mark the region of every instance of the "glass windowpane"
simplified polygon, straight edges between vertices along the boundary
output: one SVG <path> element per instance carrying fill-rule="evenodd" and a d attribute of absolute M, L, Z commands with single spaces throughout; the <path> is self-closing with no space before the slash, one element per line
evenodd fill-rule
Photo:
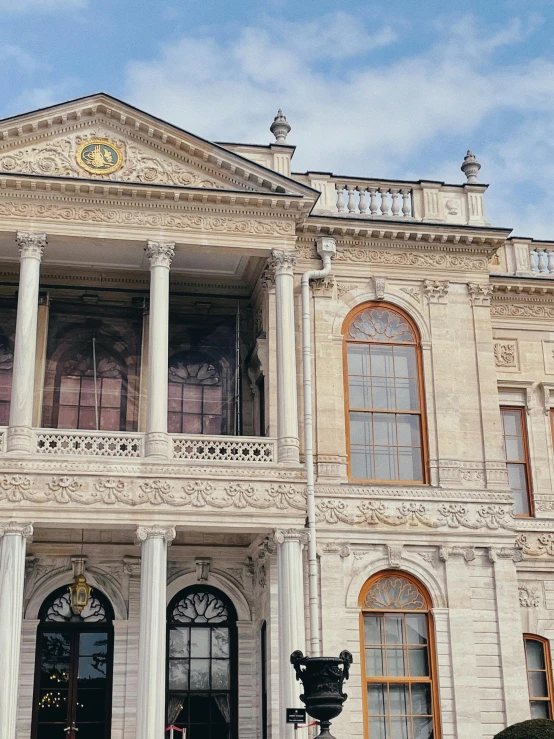
<path fill-rule="evenodd" d="M 528 670 L 545 670 L 546 668 L 544 654 L 544 646 L 542 642 L 530 639 L 526 639 L 525 641 L 527 661 L 527 666 Z"/>
<path fill-rule="evenodd" d="M 190 690 L 197 690 L 208 689 L 210 686 L 210 659 L 190 659 Z"/>
<path fill-rule="evenodd" d="M 374 446 L 375 472 L 375 479 L 382 480 L 398 480 L 398 460 L 396 447 Z"/>
<path fill-rule="evenodd" d="M 369 445 L 373 443 L 372 426 L 372 413 L 362 413 L 350 412 L 350 439 L 352 444 Z"/>
<path fill-rule="evenodd" d="M 432 718 L 422 718 L 414 717 L 413 720 L 414 735 L 414 739 L 432 739 L 434 734 L 433 729 L 433 723 Z"/>
<path fill-rule="evenodd" d="M 353 446 L 351 449 L 351 471 L 353 479 L 375 479 L 373 454 L 371 447 L 357 447 Z"/>
<path fill-rule="evenodd" d="M 189 656 L 189 633 L 190 629 L 187 627 L 180 627 L 176 628 L 172 627 L 169 636 L 169 657 L 177 657 L 184 658 Z"/>
<path fill-rule="evenodd" d="M 409 651 L 410 676 L 428 676 L 428 671 L 427 648 L 411 648 Z"/>
<path fill-rule="evenodd" d="M 349 381 L 349 402 L 351 408 L 372 408 L 371 389 L 371 381 L 367 378 L 355 376 L 350 376 Z"/>
<path fill-rule="evenodd" d="M 382 717 L 371 717 L 369 720 L 369 733 L 370 739 L 387 739 L 386 724 L 387 726 L 387 720 L 384 716 Z"/>
<path fill-rule="evenodd" d="M 502 416 L 505 436 L 522 437 L 521 414 L 520 410 L 514 410 L 502 409 Z"/>
<path fill-rule="evenodd" d="M 375 409 L 387 409 L 394 410 L 396 406 L 395 395 L 395 382 L 393 378 L 383 377 L 377 377 L 373 376 L 372 381 L 372 404 L 368 407 L 372 407 Z"/>
<path fill-rule="evenodd" d="M 210 657 L 210 629 L 204 628 L 193 628 L 191 631 L 191 657 Z"/>
<path fill-rule="evenodd" d="M 529 680 L 529 692 L 531 698 L 544 698 L 548 697 L 548 692 L 547 681 L 545 672 L 528 672 Z"/>
<path fill-rule="evenodd" d="M 406 622 L 407 642 L 410 644 L 427 644 L 427 634 L 426 617 L 422 614 L 406 614 Z"/>
<path fill-rule="evenodd" d="M 229 660 L 223 659 L 214 659 L 212 662 L 212 683 L 211 687 L 215 689 L 229 689 L 230 685 Z"/>
<path fill-rule="evenodd" d="M 431 708 L 431 686 L 427 683 L 416 683 L 411 685 L 412 710 L 412 714 L 417 715 L 430 715 L 432 711 Z"/>
<path fill-rule="evenodd" d="M 177 660 L 169 659 L 169 678 L 168 682 L 169 690 L 188 690 L 188 672 L 189 660 Z"/>
<path fill-rule="evenodd" d="M 387 644 L 402 644 L 404 641 L 404 631 L 403 629 L 404 619 L 403 615 L 390 614 L 386 614 L 385 619 L 385 631 Z"/>
<path fill-rule="evenodd" d="M 397 441 L 396 428 L 396 419 L 394 414 L 373 413 L 375 444 L 384 445 L 396 445 Z"/>
<path fill-rule="evenodd" d="M 385 674 L 383 664 L 383 652 L 381 648 L 366 648 L 366 674 L 371 677 L 376 676 L 380 676 Z"/>
<path fill-rule="evenodd" d="M 364 635 L 366 644 L 380 644 L 383 642 L 382 627 L 383 620 L 381 616 L 364 615 Z"/>
<path fill-rule="evenodd" d="M 531 714 L 531 718 L 537 718 L 548 719 L 550 718 L 549 711 L 549 703 L 546 701 L 530 701 Z"/>
<path fill-rule="evenodd" d="M 506 459 L 510 461 L 524 461 L 524 454 L 523 439 L 520 437 L 506 437 L 505 441 Z"/>
<path fill-rule="evenodd" d="M 519 490 L 521 491 L 513 490 L 514 500 L 514 513 L 521 515 L 529 515 L 530 512 L 528 495 L 526 490 Z"/>
<path fill-rule="evenodd" d="M 398 450 L 398 476 L 400 480 L 418 481 L 422 481 L 423 477 L 422 472 L 421 449 L 416 447 L 399 447 Z"/>
<path fill-rule="evenodd" d="M 403 676 L 407 675 L 405 653 L 403 649 L 388 648 L 386 649 L 387 673 L 390 676 Z"/>
<path fill-rule="evenodd" d="M 417 381 L 416 379 L 404 378 L 397 378 L 395 383 L 396 389 L 396 399 L 395 408 L 399 410 L 419 410 L 419 391 Z"/>
<path fill-rule="evenodd" d="M 412 712 L 410 710 L 409 693 L 409 688 L 407 684 L 397 684 L 391 683 L 389 686 L 389 691 L 390 711 L 391 715 L 408 715 Z"/>
<path fill-rule="evenodd" d="M 368 703 L 368 711 L 370 715 L 384 715 L 388 713 L 387 694 L 387 688 L 385 684 L 379 683 L 374 684 L 369 684 L 367 687 Z"/>
<path fill-rule="evenodd" d="M 370 376 L 369 345 L 361 345 L 349 344 L 347 348 L 347 353 L 348 373 L 351 375 L 357 375 Z"/>
<path fill-rule="evenodd" d="M 393 346 L 394 360 L 394 373 L 397 378 L 404 378 L 408 377 L 413 378 L 417 377 L 416 349 L 412 346 Z"/>
<path fill-rule="evenodd" d="M 374 377 L 394 377 L 393 348 L 394 347 L 375 344 L 370 344 L 371 364 L 371 375 Z"/>

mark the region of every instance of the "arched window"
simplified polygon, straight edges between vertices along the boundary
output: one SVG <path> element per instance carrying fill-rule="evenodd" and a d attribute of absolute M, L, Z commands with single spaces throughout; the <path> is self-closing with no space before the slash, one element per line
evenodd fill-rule
<path fill-rule="evenodd" d="M 71 610 L 69 588 L 65 586 L 52 593 L 42 605 L 39 615 L 40 623 L 38 628 L 33 708 L 32 739 L 52 739 L 56 737 L 71 739 L 109 739 L 111 735 L 111 701 L 113 658 L 113 612 L 107 599 L 97 590 L 93 589 L 87 606 L 79 616 Z"/>
<path fill-rule="evenodd" d="M 236 613 L 231 602 L 222 592 L 212 587 L 199 585 L 185 589 L 175 596 L 168 607 L 167 690 L 167 723 L 187 730 L 187 739 L 237 739 L 237 680 Z"/>
<path fill-rule="evenodd" d="M 425 458 L 425 438 L 423 426 L 423 398 L 420 345 L 416 327 L 400 310 L 384 304 L 370 305 L 365 304 L 353 311 L 347 319 L 344 330 L 345 364 L 345 391 L 348 415 L 349 471 L 352 480 L 369 481 L 422 483 L 427 481 Z"/>
<path fill-rule="evenodd" d="M 134 310 L 91 307 L 89 316 L 78 312 L 80 308 L 71 304 L 54 304 L 50 317 L 44 391 L 42 425 L 48 428 L 118 431 L 136 431 L 138 419 L 138 400 L 142 321 Z"/>
<path fill-rule="evenodd" d="M 360 595 L 361 617 L 361 640 L 364 652 L 362 659 L 363 690 L 366 719 L 366 739 L 433 739 L 438 736 L 438 705 L 435 688 L 434 641 L 429 598 L 418 582 L 404 573 L 386 572 L 373 577 L 365 585 Z"/>
<path fill-rule="evenodd" d="M 529 696 L 531 713 L 531 718 L 541 718 L 552 719 L 554 715 L 553 706 L 552 673 L 550 647 L 548 640 L 538 636 L 526 634 L 524 638 Z"/>
<path fill-rule="evenodd" d="M 11 305 L 11 301 L 0 301 L 0 426 L 8 426 L 9 420 L 13 367 L 16 312 L 15 308 Z"/>

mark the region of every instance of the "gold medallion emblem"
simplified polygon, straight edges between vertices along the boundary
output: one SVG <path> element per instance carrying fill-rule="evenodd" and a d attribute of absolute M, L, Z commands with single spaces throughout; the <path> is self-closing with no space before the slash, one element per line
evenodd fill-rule
<path fill-rule="evenodd" d="M 118 146 L 106 139 L 94 138 L 81 144 L 78 149 L 76 155 L 77 164 L 86 171 L 93 174 L 109 174 L 115 172 L 123 166 L 123 155 Z"/>

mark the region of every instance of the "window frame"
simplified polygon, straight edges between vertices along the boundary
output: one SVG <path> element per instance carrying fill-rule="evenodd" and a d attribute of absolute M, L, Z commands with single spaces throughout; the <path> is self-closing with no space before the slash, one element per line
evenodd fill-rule
<path fill-rule="evenodd" d="M 428 438 L 428 431 L 426 411 L 426 403 L 423 370 L 423 359 L 420 333 L 416 324 L 407 313 L 395 305 L 387 302 L 377 301 L 369 301 L 361 304 L 349 312 L 344 321 L 342 326 L 344 406 L 346 446 L 347 458 L 347 472 L 349 482 L 362 484 L 367 483 L 394 485 L 430 485 Z M 355 478 L 352 474 L 351 434 L 350 425 L 350 413 L 357 410 L 350 407 L 349 375 L 348 368 L 348 348 L 349 344 L 392 346 L 415 346 L 417 382 L 419 401 L 419 411 L 405 411 L 396 409 L 370 410 L 366 409 L 360 412 L 373 413 L 387 413 L 395 415 L 402 414 L 418 416 L 420 421 L 422 481 L 408 480 L 395 480 L 364 478 Z M 351 325 L 359 314 L 374 308 L 389 310 L 401 316 L 409 325 L 413 332 L 415 338 L 415 342 L 373 342 L 348 338 L 348 332 Z"/>
<path fill-rule="evenodd" d="M 35 653 L 32 704 L 31 739 L 37 739 L 40 727 L 39 720 L 39 706 L 41 686 L 41 668 L 42 648 L 46 634 L 63 632 L 68 635 L 70 642 L 70 678 L 68 682 L 68 720 L 71 725 L 70 708 L 74 711 L 72 718 L 76 718 L 76 707 L 78 683 L 79 638 L 82 633 L 107 633 L 108 637 L 107 648 L 107 662 L 105 698 L 104 736 L 97 739 L 107 739 L 111 738 L 113 702 L 114 642 L 114 631 L 113 622 L 115 618 L 114 612 L 110 602 L 103 592 L 95 588 L 91 589 L 94 596 L 100 600 L 105 609 L 107 620 L 99 622 L 73 621 L 59 622 L 45 620 L 49 605 L 68 590 L 67 584 L 51 592 L 44 600 L 39 611 L 39 621 L 35 643 Z"/>
<path fill-rule="evenodd" d="M 524 633 L 523 635 L 526 666 L 526 671 L 527 687 L 530 705 L 534 702 L 538 702 L 547 703 L 549 711 L 549 719 L 554 718 L 554 694 L 550 643 L 548 639 L 535 634 Z M 529 689 L 529 671 L 527 657 L 527 641 L 535 641 L 542 645 L 544 659 L 548 693 L 547 699 L 541 698 L 532 698 Z"/>
<path fill-rule="evenodd" d="M 210 627 L 210 624 L 177 622 L 172 620 L 171 616 L 177 603 L 191 593 L 199 592 L 212 594 L 222 601 L 228 609 L 228 620 L 220 624 L 229 629 L 229 647 L 230 687 L 228 691 L 209 688 L 205 690 L 193 691 L 189 689 L 185 692 L 189 695 L 194 692 L 201 693 L 228 692 L 230 696 L 230 704 L 232 715 L 230 726 L 230 739 L 237 739 L 239 730 L 239 670 L 238 617 L 235 607 L 227 593 L 217 587 L 202 583 L 192 585 L 186 586 L 177 592 L 171 599 L 166 608 L 166 644 L 165 673 L 165 690 L 164 721 L 167 717 L 170 694 L 169 681 L 170 646 L 170 633 L 172 628 L 187 627 L 194 629 Z M 218 626 L 217 622 L 211 626 Z"/>
<path fill-rule="evenodd" d="M 428 683 L 431 687 L 431 701 L 433 725 L 433 739 L 441 739 L 441 709 L 438 688 L 438 665 L 436 651 L 436 633 L 430 596 L 426 589 L 417 578 L 403 571 L 391 569 L 377 572 L 365 582 L 360 592 L 358 603 L 359 609 L 360 666 L 364 727 L 364 739 L 372 739 L 369 732 L 368 685 L 377 683 L 396 684 Z M 426 619 L 428 638 L 428 656 L 429 676 L 425 678 L 418 676 L 391 676 L 385 675 L 368 677 L 366 673 L 364 615 L 369 614 L 384 614 L 388 613 L 407 614 L 424 614 Z M 373 585 L 378 581 L 390 577 L 399 577 L 411 583 L 424 598 L 426 610 L 381 609 L 371 609 L 364 607 L 365 598 Z"/>
<path fill-rule="evenodd" d="M 514 405 L 508 405 L 500 404 L 502 438 L 506 467 L 509 464 L 518 464 L 524 467 L 527 485 L 527 497 L 529 513 L 513 513 L 517 518 L 531 518 L 535 517 L 535 510 L 533 490 L 533 485 L 530 456 L 528 432 L 525 407 Z M 511 462 L 507 458 L 504 428 L 503 411 L 517 412 L 520 417 L 524 460 Z"/>

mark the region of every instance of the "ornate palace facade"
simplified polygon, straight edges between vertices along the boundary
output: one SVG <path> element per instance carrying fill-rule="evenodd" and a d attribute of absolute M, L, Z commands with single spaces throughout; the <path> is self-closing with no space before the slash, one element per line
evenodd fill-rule
<path fill-rule="evenodd" d="M 336 736 L 352 739 L 488 739 L 505 726 L 532 716 L 553 716 L 550 639 L 554 638 L 554 244 L 518 238 L 486 221 L 479 165 L 469 151 L 462 166 L 465 184 L 358 179 L 318 172 L 292 173 L 288 123 L 280 113 L 270 127 L 277 141 L 269 145 L 213 144 L 101 93 L 0 122 L 0 737 L 6 739 L 161 739 L 168 724 L 187 730 L 187 739 L 293 739 L 284 709 L 301 705 L 288 655 L 294 650 L 335 655 L 347 648 L 354 656 L 343 715 L 333 723 Z"/>

